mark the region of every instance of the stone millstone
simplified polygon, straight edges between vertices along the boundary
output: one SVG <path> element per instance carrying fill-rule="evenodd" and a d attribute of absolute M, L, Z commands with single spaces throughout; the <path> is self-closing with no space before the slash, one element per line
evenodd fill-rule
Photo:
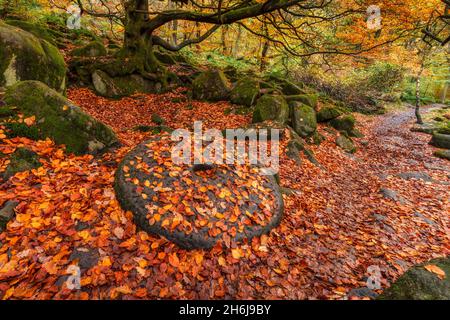
<path fill-rule="evenodd" d="M 174 144 L 167 135 L 141 143 L 122 160 L 116 173 L 115 182 L 115 189 L 118 200 L 123 208 L 132 212 L 137 225 L 147 232 L 163 236 L 183 248 L 188 249 L 202 248 L 206 249 L 211 248 L 219 241 L 224 241 L 225 244 L 253 238 L 269 232 L 280 223 L 283 211 L 283 202 L 280 189 L 273 176 L 266 176 L 259 173 L 259 168 L 245 165 L 178 165 L 172 162 L 171 151 Z"/>

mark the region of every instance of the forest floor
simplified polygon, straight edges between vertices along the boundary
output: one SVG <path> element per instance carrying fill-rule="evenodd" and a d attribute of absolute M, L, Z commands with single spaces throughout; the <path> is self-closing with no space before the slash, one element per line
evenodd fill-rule
<path fill-rule="evenodd" d="M 36 142 L 23 138 L 3 139 L 0 144 L 0 151 L 9 155 L 19 146 L 28 146 L 40 155 L 44 166 L 35 170 L 18 174 L 0 186 L 0 205 L 11 199 L 19 201 L 15 218 L 0 236 L 0 297 L 12 299 L 50 298 L 63 299 L 225 299 L 345 299 L 353 289 L 365 288 L 370 265 L 381 269 L 381 288 L 386 288 L 413 264 L 450 254 L 449 205 L 450 168 L 447 161 L 433 157 L 428 135 L 408 131 L 414 121 L 412 109 L 376 116 L 357 115 L 359 127 L 366 137 L 357 140 L 358 150 L 354 155 L 347 154 L 335 146 L 333 134 L 321 129 L 327 140 L 319 146 L 311 147 L 322 167 L 316 166 L 304 159 L 301 167 L 283 155 L 281 159 L 281 186 L 295 190 L 289 195 L 284 195 L 285 215 L 280 225 L 268 235 L 228 249 L 219 245 L 208 251 L 200 250 L 186 251 L 162 238 L 137 231 L 130 213 L 124 212 L 116 201 L 113 188 L 114 174 L 118 161 L 147 135 L 131 130 L 137 125 L 151 125 L 151 114 L 156 111 L 172 128 L 190 128 L 194 120 L 204 120 L 204 127 L 231 128 L 249 124 L 250 116 L 225 114 L 228 103 L 179 102 L 181 94 L 143 95 L 112 101 L 97 97 L 87 89 L 71 89 L 67 95 L 89 113 L 113 127 L 125 146 L 101 157 L 67 155 L 49 140 Z M 71 264 L 76 264 L 82 269 L 81 290 L 69 290 L 66 283 Z M 0 160 L 0 172 L 5 168 L 4 160 Z"/>

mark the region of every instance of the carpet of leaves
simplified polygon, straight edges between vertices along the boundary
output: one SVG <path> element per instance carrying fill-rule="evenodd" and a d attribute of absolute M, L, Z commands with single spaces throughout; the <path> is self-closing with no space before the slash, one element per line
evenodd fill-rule
<path fill-rule="evenodd" d="M 285 216 L 280 226 L 268 235 L 226 248 L 218 245 L 209 251 L 197 250 L 185 251 L 162 238 L 137 231 L 130 213 L 122 210 L 116 200 L 113 188 L 114 174 L 117 164 L 131 148 L 146 137 L 130 129 L 136 125 L 151 124 L 150 115 L 156 111 L 173 127 L 190 127 L 193 120 L 204 120 L 211 127 L 221 128 L 241 126 L 249 122 L 249 116 L 223 114 L 227 103 L 172 102 L 173 94 L 140 96 L 114 101 L 96 97 L 86 89 L 69 91 L 69 96 L 85 110 L 113 127 L 125 144 L 121 149 L 101 157 L 67 155 L 49 140 L 36 142 L 24 138 L 4 139 L 0 140 L 0 151 L 7 154 L 24 145 L 41 155 L 43 167 L 18 174 L 0 186 L 0 206 L 10 199 L 20 201 L 15 217 L 0 236 L 0 298 L 7 299 L 253 299 L 344 299 L 352 288 L 365 287 L 368 266 L 378 265 L 382 272 L 382 288 L 386 287 L 413 264 L 449 254 L 448 162 L 431 156 L 433 149 L 426 144 L 430 136 L 409 132 L 410 116 L 396 120 L 395 116 L 358 117 L 369 145 L 364 147 L 359 141 L 359 151 L 354 155 L 347 155 L 335 147 L 333 134 L 321 130 L 328 140 L 313 149 L 323 168 L 316 167 L 305 159 L 301 167 L 282 155 L 281 160 L 281 185 L 297 191 L 285 197 Z M 69 290 L 65 281 L 70 265 L 80 264 L 82 274 L 80 290 Z M 419 171 L 428 173 L 434 181 L 400 178 L 397 173 Z M 386 200 L 378 191 L 383 187 L 395 190 L 405 201 Z M 94 263 L 86 263 L 80 255 L 73 252 L 94 252 Z M 7 161 L 1 158 L 0 171 L 4 171 Z"/>

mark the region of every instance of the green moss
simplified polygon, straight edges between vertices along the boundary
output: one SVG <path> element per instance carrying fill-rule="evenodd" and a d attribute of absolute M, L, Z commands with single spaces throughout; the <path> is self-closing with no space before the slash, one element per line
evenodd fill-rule
<path fill-rule="evenodd" d="M 340 131 L 344 131 L 348 133 L 351 133 L 354 128 L 356 120 L 355 119 L 352 115 L 344 115 L 330 121 L 330 125 L 336 129 Z"/>
<path fill-rule="evenodd" d="M 107 55 L 107 50 L 102 42 L 98 41 L 93 41 L 82 47 L 74 49 L 71 53 L 73 56 L 92 57 L 96 57 L 103 56 Z"/>
<path fill-rule="evenodd" d="M 38 155 L 34 152 L 26 148 L 17 148 L 15 152 L 11 156 L 9 165 L 8 165 L 4 174 L 5 179 L 8 179 L 16 174 L 16 173 L 30 170 L 36 168 L 40 167 L 42 165 L 39 161 Z"/>
<path fill-rule="evenodd" d="M 345 135 L 339 135 L 336 139 L 336 145 L 343 149 L 343 150 L 347 152 L 352 153 L 356 152 L 356 148 L 353 143 L 351 139 Z"/>
<path fill-rule="evenodd" d="M 387 289 L 376 299 L 383 300 L 450 300 L 450 277 L 448 276 L 450 273 L 450 257 L 431 260 L 423 264 L 417 265 L 411 268 L 398 279 Z M 446 276 L 444 279 L 440 279 L 437 275 L 425 269 L 424 266 L 429 264 L 435 265 L 445 272 Z"/>
<path fill-rule="evenodd" d="M 8 138 L 23 137 L 30 138 L 28 139 L 34 140 L 38 140 L 41 138 L 41 134 L 36 126 L 28 126 L 24 123 L 12 122 L 8 123 L 4 123 L 3 125 L 6 129 L 6 134 Z"/>
<path fill-rule="evenodd" d="M 442 148 L 445 149 L 450 149 L 450 135 L 446 134 L 436 133 L 437 132 L 433 133 L 432 138 L 430 142 L 430 144 L 436 147 Z"/>
<path fill-rule="evenodd" d="M 35 125 L 38 130 L 41 137 L 48 137 L 52 139 L 57 143 L 66 145 L 67 151 L 79 154 L 90 152 L 95 152 L 105 147 L 110 146 L 117 142 L 115 135 L 110 128 L 81 111 L 81 109 L 71 103 L 60 94 L 37 81 L 23 81 L 12 86 L 7 89 L 4 99 L 7 105 L 13 106 L 17 106 L 20 112 L 27 116 L 36 116 L 36 121 Z"/>
<path fill-rule="evenodd" d="M 14 109 L 13 111 L 10 107 L 2 106 L 4 107 L 0 107 L 0 118 L 5 118 L 14 116 L 15 114 Z"/>
<path fill-rule="evenodd" d="M 297 134 L 304 138 L 312 135 L 316 131 L 317 127 L 317 123 L 315 111 L 309 106 L 298 101 L 290 102 L 290 106 L 292 111 L 292 124 L 293 128 Z"/>
<path fill-rule="evenodd" d="M 278 87 L 284 95 L 299 95 L 304 94 L 306 93 L 303 89 L 301 84 L 297 84 L 292 82 L 292 81 L 285 79 L 283 79 L 275 75 L 269 75 L 267 78 L 267 82 L 272 83 Z"/>
<path fill-rule="evenodd" d="M 56 41 L 55 38 L 50 31 L 45 25 L 37 24 L 26 21 L 20 20 L 6 20 L 5 22 L 10 25 L 14 26 L 31 33 L 35 36 L 44 40 L 45 40 L 54 45 L 56 45 Z"/>
<path fill-rule="evenodd" d="M 296 95 L 286 96 L 286 100 L 289 102 L 293 101 L 297 101 L 302 103 L 314 109 L 317 107 L 318 101 L 318 95 L 316 94 L 300 94 Z"/>
<path fill-rule="evenodd" d="M 64 60 L 58 49 L 46 41 L 38 38 L 27 32 L 20 29 L 0 22 L 0 47 L 3 47 L 0 51 L 0 86 L 10 85 L 18 81 L 25 80 L 38 80 L 43 82 L 62 93 L 65 89 L 66 69 Z"/>
<path fill-rule="evenodd" d="M 289 116 L 289 107 L 286 101 L 283 96 L 277 95 L 264 95 L 258 99 L 253 115 L 253 123 L 260 122 L 267 120 L 274 120 L 284 124 L 288 120 Z"/>
<path fill-rule="evenodd" d="M 232 103 L 236 104 L 250 107 L 255 103 L 258 96 L 260 92 L 259 82 L 253 79 L 249 78 L 245 78 L 238 81 L 233 88 L 230 95 Z"/>
<path fill-rule="evenodd" d="M 151 117 L 152 122 L 158 125 L 161 125 L 165 123 L 164 119 L 159 115 L 157 113 L 153 113 Z"/>
<path fill-rule="evenodd" d="M 202 73 L 193 80 L 192 87 L 193 98 L 196 99 L 210 101 L 216 101 L 227 100 L 229 96 L 230 92 L 230 84 L 227 78 L 223 72 L 219 70 L 211 70 Z"/>
<path fill-rule="evenodd" d="M 317 113 L 317 118 L 318 122 L 326 122 L 336 118 L 340 116 L 342 113 L 339 109 L 335 107 L 328 106 L 326 107 L 322 107 Z"/>
<path fill-rule="evenodd" d="M 450 150 L 438 150 L 434 152 L 434 155 L 437 157 L 444 159 L 450 160 Z"/>

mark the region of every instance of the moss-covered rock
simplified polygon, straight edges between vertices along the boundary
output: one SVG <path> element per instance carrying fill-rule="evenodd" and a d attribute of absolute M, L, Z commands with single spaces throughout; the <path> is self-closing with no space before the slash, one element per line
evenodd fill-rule
<path fill-rule="evenodd" d="M 160 93 L 163 89 L 162 83 L 148 80 L 137 74 L 133 74 L 125 76 L 112 77 L 104 71 L 96 70 L 92 75 L 92 82 L 96 92 L 102 96 L 110 98 L 118 98 L 131 95 L 138 92 L 151 93 Z"/>
<path fill-rule="evenodd" d="M 151 117 L 152 122 L 158 125 L 163 125 L 165 122 L 163 118 L 158 114 L 157 113 L 153 113 Z"/>
<path fill-rule="evenodd" d="M 44 25 L 29 22 L 29 21 L 9 19 L 5 21 L 7 24 L 12 26 L 17 27 L 32 34 L 37 37 L 47 41 L 52 44 L 55 45 L 57 44 L 55 37 L 51 30 Z"/>
<path fill-rule="evenodd" d="M 6 180 L 13 176 L 17 173 L 30 170 L 36 168 L 40 167 L 42 165 L 39 161 L 39 156 L 33 151 L 26 148 L 17 148 L 15 152 L 10 156 L 10 162 L 7 167 L 3 175 L 4 179 Z"/>
<path fill-rule="evenodd" d="M 258 97 L 260 92 L 260 88 L 259 83 L 257 80 L 250 78 L 243 78 L 236 83 L 231 92 L 230 98 L 232 103 L 249 107 L 253 105 L 256 101 Z"/>
<path fill-rule="evenodd" d="M 48 137 L 52 139 L 57 143 L 66 145 L 68 151 L 78 154 L 89 153 L 96 153 L 117 143 L 118 141 L 112 129 L 88 115 L 60 94 L 39 81 L 23 81 L 15 84 L 7 89 L 4 100 L 8 107 L 16 107 L 18 111 L 28 117 L 35 116 L 35 123 L 32 127 L 37 129 L 41 137 Z"/>
<path fill-rule="evenodd" d="M 434 152 L 434 155 L 439 158 L 450 160 L 450 150 L 438 150 Z"/>
<path fill-rule="evenodd" d="M 296 95 L 286 96 L 286 100 L 289 102 L 293 101 L 297 101 L 302 103 L 314 109 L 316 109 L 318 104 L 318 95 L 316 94 L 298 94 L 300 95 Z"/>
<path fill-rule="evenodd" d="M 331 120 L 330 123 L 331 126 L 340 131 L 344 131 L 350 134 L 354 128 L 356 120 L 355 119 L 352 115 L 343 115 L 339 117 Z"/>
<path fill-rule="evenodd" d="M 209 101 L 216 101 L 227 100 L 229 97 L 231 89 L 231 86 L 227 78 L 223 72 L 219 70 L 211 70 L 202 73 L 195 78 L 192 84 L 192 91 L 194 99 Z"/>
<path fill-rule="evenodd" d="M 37 80 L 43 82 L 52 88 L 60 92 L 64 92 L 66 87 L 66 68 L 64 60 L 57 48 L 45 40 L 36 37 L 32 34 L 19 28 L 0 22 L 0 86 L 9 86 L 14 84 L 19 81 L 28 80 Z"/>
<path fill-rule="evenodd" d="M 20 122 L 7 122 L 2 124 L 6 129 L 6 134 L 8 138 L 23 137 L 30 138 L 28 139 L 34 140 L 38 140 L 42 138 L 40 133 L 37 127 L 33 126 L 29 126 L 24 123 Z"/>
<path fill-rule="evenodd" d="M 450 149 L 450 135 L 448 134 L 444 134 L 434 132 L 430 144 L 436 147 L 442 148 L 445 149 Z"/>
<path fill-rule="evenodd" d="M 166 50 L 162 48 L 158 48 L 158 49 L 153 51 L 155 56 L 161 63 L 169 65 L 173 65 L 177 63 L 187 63 L 186 59 L 181 53 L 177 52 L 173 52 Z"/>
<path fill-rule="evenodd" d="M 8 222 L 12 220 L 15 214 L 15 209 L 18 205 L 19 203 L 20 202 L 12 200 L 8 200 L 3 206 L 0 210 L 0 233 L 4 231 L 6 229 Z"/>
<path fill-rule="evenodd" d="M 304 138 L 312 135 L 316 131 L 317 127 L 316 113 L 315 113 L 314 109 L 307 105 L 297 101 L 295 101 L 290 103 L 290 107 L 292 111 L 292 126 L 295 131 L 299 135 Z"/>
<path fill-rule="evenodd" d="M 75 49 L 71 51 L 71 55 L 75 56 L 88 57 L 96 57 L 103 56 L 107 55 L 107 50 L 103 43 L 100 41 L 92 41 L 86 45 Z"/>
<path fill-rule="evenodd" d="M 353 143 L 351 139 L 346 136 L 341 134 L 341 135 L 338 136 L 335 141 L 337 146 L 338 146 L 342 149 L 347 152 L 352 153 L 356 152 L 356 148 Z"/>
<path fill-rule="evenodd" d="M 322 107 L 317 113 L 317 118 L 318 122 L 326 122 L 334 119 L 342 115 L 342 113 L 338 108 L 329 106 L 325 106 L 327 107 Z"/>
<path fill-rule="evenodd" d="M 264 95 L 258 99 L 257 103 L 254 110 L 252 122 L 254 123 L 258 122 L 262 122 L 266 120 L 274 120 L 284 124 L 286 123 L 289 117 L 289 107 L 286 101 L 283 96 L 279 95 Z"/>
<path fill-rule="evenodd" d="M 300 84 L 297 84 L 287 79 L 282 78 L 274 75 L 269 75 L 266 79 L 267 82 L 278 87 L 281 92 L 285 95 L 291 96 L 294 95 L 301 95 L 307 93 L 303 89 Z"/>
<path fill-rule="evenodd" d="M 434 259 L 422 264 L 417 265 L 411 268 L 396 281 L 377 298 L 380 300 L 450 300 L 450 257 L 443 258 Z M 424 267 L 427 265 L 435 265 L 444 271 L 446 275 L 445 278 L 441 279 L 436 274 L 429 271 Z"/>

